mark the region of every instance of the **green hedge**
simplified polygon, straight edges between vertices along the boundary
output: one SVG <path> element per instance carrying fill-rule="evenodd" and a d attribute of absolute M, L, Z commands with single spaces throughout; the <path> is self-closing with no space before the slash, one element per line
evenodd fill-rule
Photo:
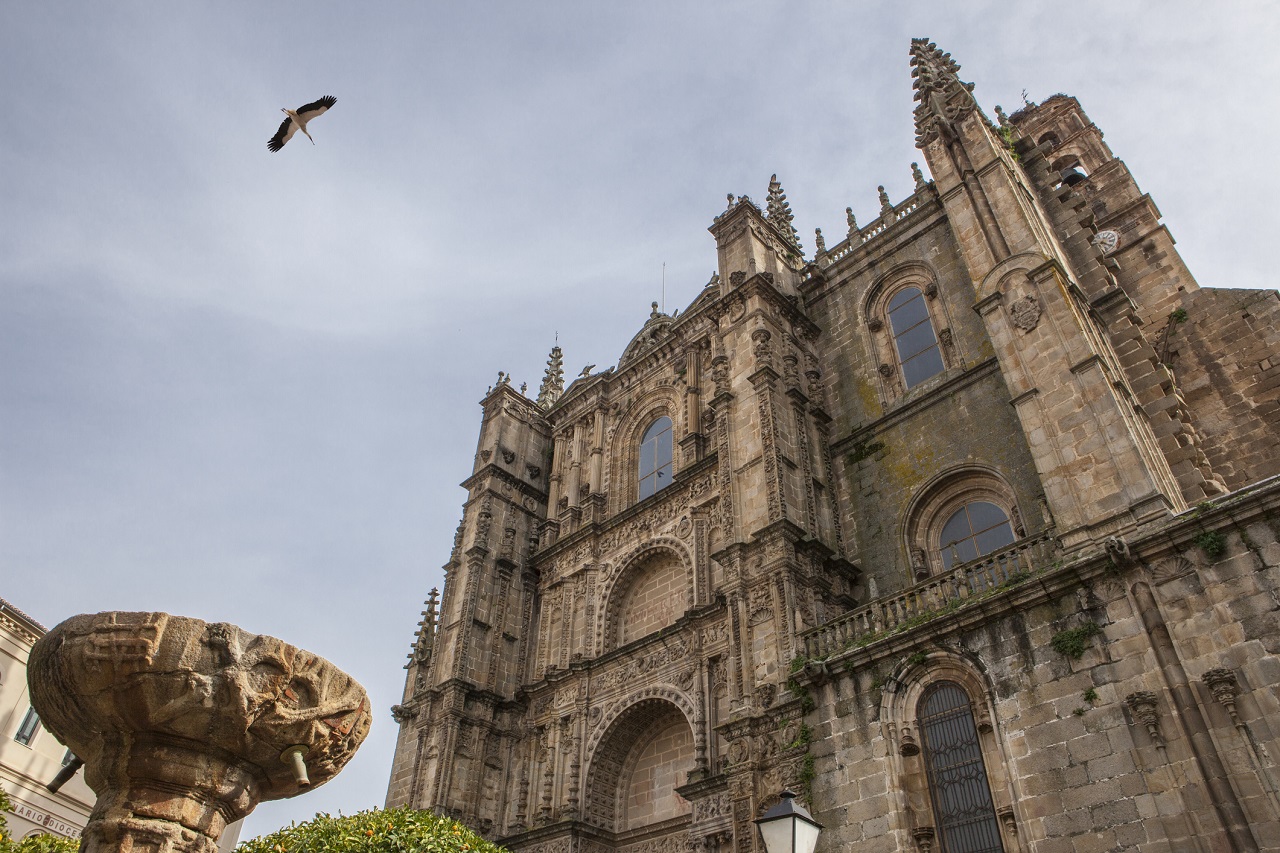
<path fill-rule="evenodd" d="M 428 812 L 402 807 L 394 809 L 374 809 L 347 816 L 333 817 L 326 813 L 318 814 L 310 821 L 290 826 L 260 837 L 242 842 L 236 849 L 236 853 L 506 853 L 505 849 L 486 841 L 462 823 Z"/>

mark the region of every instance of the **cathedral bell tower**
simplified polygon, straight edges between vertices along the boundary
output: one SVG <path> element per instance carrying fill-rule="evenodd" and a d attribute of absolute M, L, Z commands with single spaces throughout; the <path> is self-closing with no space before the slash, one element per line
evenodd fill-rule
<path fill-rule="evenodd" d="M 926 39 L 914 39 L 911 47 L 917 138 L 958 241 L 974 290 L 975 305 L 993 344 L 1064 544 L 1069 548 L 1134 527 L 1145 520 L 1185 508 L 1185 500 L 1095 311 L 1080 284 L 1080 276 L 1038 200 L 1008 136 L 988 120 L 973 97 L 972 85 L 958 80 L 959 65 Z"/>

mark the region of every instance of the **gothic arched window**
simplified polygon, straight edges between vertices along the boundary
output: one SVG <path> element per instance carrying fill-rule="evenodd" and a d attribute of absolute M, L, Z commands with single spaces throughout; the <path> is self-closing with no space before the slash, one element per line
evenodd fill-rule
<path fill-rule="evenodd" d="M 1002 853 L 1004 849 L 970 700 L 964 689 L 953 681 L 940 681 L 928 687 L 920 698 L 917 714 L 939 846 L 944 853 Z"/>
<path fill-rule="evenodd" d="M 672 422 L 670 418 L 663 416 L 654 421 L 644 433 L 640 445 L 638 476 L 639 487 L 638 498 L 644 500 L 672 482 L 673 438 Z"/>
<path fill-rule="evenodd" d="M 909 389 L 920 382 L 943 371 L 944 363 L 923 294 L 917 287 L 907 287 L 899 291 L 890 298 L 887 305 L 887 313 L 902 372 L 905 387 Z"/>
<path fill-rule="evenodd" d="M 996 504 L 981 500 L 967 502 L 952 514 L 942 527 L 940 537 L 940 554 L 944 569 L 950 570 L 956 563 L 962 563 L 992 552 L 1011 544 L 1015 541 L 1015 534 L 1007 514 Z"/>

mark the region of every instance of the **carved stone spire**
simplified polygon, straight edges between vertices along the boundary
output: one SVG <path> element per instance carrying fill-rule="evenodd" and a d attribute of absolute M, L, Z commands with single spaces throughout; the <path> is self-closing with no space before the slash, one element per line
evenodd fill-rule
<path fill-rule="evenodd" d="M 802 251 L 797 232 L 793 225 L 793 216 L 788 202 L 775 173 L 770 179 L 767 203 L 767 218 L 797 250 Z"/>
<path fill-rule="evenodd" d="M 960 67 L 949 54 L 941 51 L 934 42 L 920 38 L 913 39 L 910 48 L 914 95 L 914 99 L 919 102 L 914 110 L 917 135 L 917 146 L 922 147 L 940 135 L 948 139 L 955 137 L 954 124 L 978 106 L 972 94 L 973 84 L 963 82 L 957 77 Z"/>
<path fill-rule="evenodd" d="M 552 348 L 536 402 L 541 409 L 549 409 L 560 397 L 564 389 L 564 379 L 562 349 L 557 345 Z"/>
<path fill-rule="evenodd" d="M 848 227 L 848 237 L 852 238 L 859 233 L 859 227 L 851 207 L 846 207 L 846 216 Z"/>
<path fill-rule="evenodd" d="M 915 189 L 918 191 L 925 188 L 927 183 L 922 171 L 919 167 L 918 164 L 913 162 L 911 166 L 912 173 L 915 184 Z"/>

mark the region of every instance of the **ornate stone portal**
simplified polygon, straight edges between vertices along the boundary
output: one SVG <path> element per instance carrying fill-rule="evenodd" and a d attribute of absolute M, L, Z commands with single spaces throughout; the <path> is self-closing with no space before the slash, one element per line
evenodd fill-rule
<path fill-rule="evenodd" d="M 224 826 L 250 813 L 260 801 L 292 797 L 335 776 L 367 735 L 371 720 L 367 695 L 359 684 L 325 660 L 271 637 L 251 634 L 235 626 L 158 613 L 110 612 L 72 617 L 49 632 L 32 649 L 28 674 L 32 702 L 45 726 L 85 762 L 86 781 L 99 797 L 83 835 L 84 852 L 131 851 L 214 853 Z"/>

